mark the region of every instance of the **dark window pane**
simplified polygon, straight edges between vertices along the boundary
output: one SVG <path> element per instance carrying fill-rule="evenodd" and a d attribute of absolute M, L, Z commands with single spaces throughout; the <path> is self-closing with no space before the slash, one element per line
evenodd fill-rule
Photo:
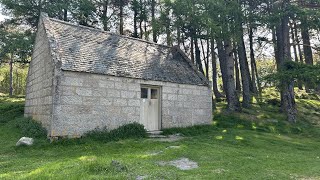
<path fill-rule="evenodd" d="M 158 90 L 156 89 L 151 89 L 151 99 L 158 99 Z"/>
<path fill-rule="evenodd" d="M 148 97 L 148 89 L 146 88 L 141 88 L 141 98 L 147 99 Z"/>

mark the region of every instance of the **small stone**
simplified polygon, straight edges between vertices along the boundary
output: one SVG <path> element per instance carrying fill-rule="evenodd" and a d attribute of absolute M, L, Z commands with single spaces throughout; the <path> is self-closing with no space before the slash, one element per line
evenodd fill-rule
<path fill-rule="evenodd" d="M 179 146 L 169 146 L 165 149 L 179 149 L 181 147 Z"/>
<path fill-rule="evenodd" d="M 154 156 L 158 155 L 164 152 L 162 151 L 156 151 L 158 152 L 153 152 L 147 155 Z"/>
<path fill-rule="evenodd" d="M 221 174 L 226 172 L 229 171 L 224 169 L 220 168 L 218 169 L 213 170 L 214 173 Z"/>
<path fill-rule="evenodd" d="M 173 142 L 178 141 L 183 139 L 185 138 L 180 135 L 170 135 L 162 138 L 159 138 L 155 139 L 156 141 L 165 142 Z"/>
<path fill-rule="evenodd" d="M 169 165 L 174 166 L 179 169 L 182 170 L 189 170 L 194 169 L 199 167 L 197 162 L 192 161 L 187 158 L 182 158 L 180 159 L 167 162 L 161 161 L 157 163 L 161 166 Z"/>
<path fill-rule="evenodd" d="M 18 142 L 17 141 L 16 146 L 26 145 L 29 146 L 33 145 L 34 140 L 32 139 L 34 138 L 23 137 L 21 138 L 20 138 Z"/>
<path fill-rule="evenodd" d="M 148 176 L 146 175 L 142 175 L 144 176 L 138 176 L 137 175 L 136 180 L 142 180 L 148 178 Z"/>

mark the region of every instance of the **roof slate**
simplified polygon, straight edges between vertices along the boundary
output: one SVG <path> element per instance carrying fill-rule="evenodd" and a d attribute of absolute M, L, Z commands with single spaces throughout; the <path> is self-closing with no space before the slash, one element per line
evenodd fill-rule
<path fill-rule="evenodd" d="M 61 69 L 68 71 L 84 72 L 100 74 L 149 80 L 170 82 L 183 84 L 204 85 L 208 85 L 208 82 L 204 75 L 197 71 L 195 67 L 183 52 L 177 48 L 173 48 L 137 39 L 119 35 L 92 28 L 82 26 L 74 25 L 70 23 L 42 16 L 45 29 L 48 35 L 54 43 L 54 48 L 58 57 L 58 61 L 61 62 Z"/>

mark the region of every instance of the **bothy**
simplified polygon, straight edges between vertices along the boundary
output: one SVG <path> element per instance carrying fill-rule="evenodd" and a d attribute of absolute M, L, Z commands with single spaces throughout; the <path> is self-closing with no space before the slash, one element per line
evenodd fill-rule
<path fill-rule="evenodd" d="M 143 124 L 148 131 L 155 131 L 163 128 L 182 127 L 211 123 L 211 89 L 207 80 L 194 66 L 184 53 L 177 47 L 169 47 L 128 37 L 118 35 L 49 18 L 42 13 L 39 23 L 37 35 L 27 80 L 27 86 L 25 112 L 25 116 L 30 117 L 40 122 L 48 131 L 48 136 L 53 137 L 60 136 L 77 137 L 92 129 L 106 127 L 111 130 L 125 124 L 136 122 Z"/>

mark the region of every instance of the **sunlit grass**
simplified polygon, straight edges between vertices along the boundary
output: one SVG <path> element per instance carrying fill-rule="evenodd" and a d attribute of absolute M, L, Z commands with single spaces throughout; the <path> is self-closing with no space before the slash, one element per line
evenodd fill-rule
<path fill-rule="evenodd" d="M 37 138 L 34 146 L 28 147 L 15 147 L 16 141 L 23 135 L 16 125 L 17 121 L 13 119 L 22 115 L 22 111 L 17 111 L 14 117 L 8 121 L 0 123 L 0 179 L 135 179 L 139 176 L 144 176 L 148 179 L 320 179 L 320 140 L 319 123 L 320 101 L 307 99 L 298 99 L 297 103 L 299 110 L 298 124 L 293 125 L 285 121 L 285 116 L 279 112 L 279 108 L 264 103 L 260 104 L 253 104 L 252 109 L 244 109 L 242 113 L 229 114 L 224 112 L 225 103 L 218 103 L 218 109 L 215 113 L 212 125 L 208 126 L 198 126 L 190 128 L 180 128 L 165 130 L 165 134 L 181 133 L 185 138 L 176 142 L 161 142 L 146 138 L 104 143 L 95 141 L 89 139 L 60 142 L 50 144 L 46 138 Z M 183 171 L 169 165 L 161 166 L 158 162 L 175 160 L 180 158 L 188 158 L 198 163 L 199 168 L 187 171 Z M 7 112 L 9 106 L 15 107 L 24 102 L 22 98 L 17 101 L 4 97 L 0 99 L 0 111 Z M 119 167 L 112 165 L 112 160 L 120 163 Z M 0 118 L 9 118 L 8 114 L 0 114 Z"/>

